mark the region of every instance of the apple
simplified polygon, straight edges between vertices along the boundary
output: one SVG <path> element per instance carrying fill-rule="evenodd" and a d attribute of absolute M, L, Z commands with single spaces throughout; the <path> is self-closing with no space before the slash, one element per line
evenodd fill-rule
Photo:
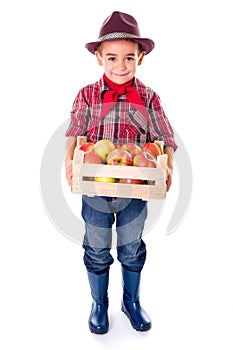
<path fill-rule="evenodd" d="M 85 152 L 84 155 L 84 163 L 91 164 L 100 164 L 102 163 L 102 159 L 96 154 L 95 153 L 92 149 L 91 151 Z"/>
<path fill-rule="evenodd" d="M 128 142 L 121 146 L 121 148 L 129 152 L 132 156 L 133 157 L 142 151 L 140 146 L 139 146 L 136 144 L 132 142 Z"/>
<path fill-rule="evenodd" d="M 79 146 L 79 150 L 81 150 L 85 152 L 87 152 L 92 150 L 95 144 L 92 142 L 88 142 L 84 143 Z"/>
<path fill-rule="evenodd" d="M 115 149 L 115 147 L 113 143 L 109 140 L 103 139 L 101 140 L 99 140 L 95 145 L 93 149 L 96 155 L 98 155 L 104 163 L 106 162 L 106 158 L 109 153 L 113 150 Z"/>
<path fill-rule="evenodd" d="M 96 177 L 95 176 L 94 181 L 99 182 L 103 182 L 114 183 L 118 182 L 118 179 L 114 178 L 102 177 Z"/>
<path fill-rule="evenodd" d="M 155 140 L 154 143 L 159 147 L 161 154 L 164 154 L 164 150 L 163 147 L 164 149 L 163 145 L 164 145 L 163 141 Z"/>
<path fill-rule="evenodd" d="M 129 179 L 123 178 L 119 180 L 120 183 L 133 184 L 145 184 L 145 181 L 144 180 L 136 179 Z"/>
<path fill-rule="evenodd" d="M 133 165 L 139 167 L 146 167 L 155 168 L 157 165 L 156 158 L 148 152 L 142 152 L 140 153 L 134 157 L 133 161 Z"/>
<path fill-rule="evenodd" d="M 133 158 L 129 152 L 123 149 L 119 148 L 112 151 L 107 155 L 106 160 L 107 164 L 110 165 L 116 165 L 129 166 L 133 164 Z"/>
<path fill-rule="evenodd" d="M 160 147 L 156 144 L 151 142 L 147 142 L 149 143 L 145 143 L 142 147 L 142 151 L 145 152 L 147 152 L 154 156 L 156 159 L 158 155 L 161 155 L 161 151 Z"/>

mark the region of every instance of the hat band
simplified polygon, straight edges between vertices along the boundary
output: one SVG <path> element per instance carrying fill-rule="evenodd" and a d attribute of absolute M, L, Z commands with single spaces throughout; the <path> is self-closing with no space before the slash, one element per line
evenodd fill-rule
<path fill-rule="evenodd" d="M 136 35 L 124 32 L 112 32 L 114 33 L 110 33 L 103 36 L 98 39 L 98 40 L 102 42 L 103 41 L 113 39 L 120 39 L 137 38 L 137 39 L 141 38 Z"/>

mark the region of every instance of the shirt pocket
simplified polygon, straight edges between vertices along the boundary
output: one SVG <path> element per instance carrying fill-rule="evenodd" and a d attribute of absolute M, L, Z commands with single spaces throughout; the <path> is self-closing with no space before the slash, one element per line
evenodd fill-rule
<path fill-rule="evenodd" d="M 123 125 L 122 123 L 121 129 L 121 133 L 120 137 L 125 138 L 125 142 L 134 142 L 142 146 L 144 143 L 149 142 L 150 137 L 149 136 L 149 131 L 148 122 L 146 118 L 138 111 L 135 109 L 130 109 L 128 115 L 127 119 Z"/>

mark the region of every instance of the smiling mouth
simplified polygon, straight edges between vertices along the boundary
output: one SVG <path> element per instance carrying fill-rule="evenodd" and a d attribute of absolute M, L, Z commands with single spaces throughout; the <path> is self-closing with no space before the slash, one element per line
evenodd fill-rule
<path fill-rule="evenodd" d="M 119 77 L 123 77 L 128 75 L 128 73 L 120 74 L 113 73 L 114 75 Z"/>

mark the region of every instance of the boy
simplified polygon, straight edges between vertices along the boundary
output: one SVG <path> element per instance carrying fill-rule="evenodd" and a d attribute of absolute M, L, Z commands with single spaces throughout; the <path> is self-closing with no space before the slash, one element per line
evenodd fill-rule
<path fill-rule="evenodd" d="M 74 102 L 70 125 L 67 131 L 66 156 L 65 160 L 67 181 L 71 186 L 72 174 L 72 161 L 77 136 L 85 135 L 88 141 L 96 142 L 101 139 L 107 139 L 122 144 L 129 141 L 134 142 L 141 146 L 147 142 L 152 142 L 156 139 L 164 140 L 165 152 L 168 156 L 168 166 L 169 174 L 167 182 L 167 191 L 172 183 L 173 153 L 177 146 L 174 139 L 173 131 L 160 104 L 159 97 L 149 88 L 144 86 L 135 76 L 137 66 L 141 65 L 143 59 L 154 47 L 154 43 L 151 39 L 141 38 L 137 22 L 133 17 L 127 14 L 115 11 L 104 21 L 97 41 L 86 44 L 86 48 L 96 56 L 98 64 L 104 68 L 104 75 L 98 82 L 89 85 L 80 90 Z M 146 259 L 146 246 L 142 239 L 142 234 L 147 214 L 147 202 L 139 199 L 114 198 L 110 197 L 92 197 L 82 196 L 82 216 L 85 222 L 85 233 L 83 245 L 84 251 L 84 261 L 87 271 L 93 300 L 89 323 L 90 331 L 97 334 L 103 334 L 107 332 L 109 327 L 108 314 L 108 293 L 109 267 L 114 262 L 110 253 L 112 226 L 116 219 L 117 243 L 117 258 L 120 262 L 122 267 L 123 291 L 122 310 L 129 319 L 132 326 L 139 331 L 148 331 L 151 327 L 151 321 L 146 313 L 140 305 L 139 297 L 140 275 Z"/>

